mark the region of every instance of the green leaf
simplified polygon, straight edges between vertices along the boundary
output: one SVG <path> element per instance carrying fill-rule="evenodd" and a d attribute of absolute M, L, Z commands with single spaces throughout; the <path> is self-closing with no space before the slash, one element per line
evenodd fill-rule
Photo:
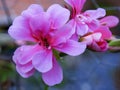
<path fill-rule="evenodd" d="M 116 39 L 118 40 L 114 40 L 110 42 L 109 41 L 109 46 L 120 46 L 120 39 Z"/>
<path fill-rule="evenodd" d="M 4 82 L 9 78 L 11 78 L 14 74 L 14 68 L 12 63 L 2 60 L 0 60 L 0 82 Z"/>
<path fill-rule="evenodd" d="M 59 52 L 53 49 L 53 53 L 57 60 L 60 60 Z"/>

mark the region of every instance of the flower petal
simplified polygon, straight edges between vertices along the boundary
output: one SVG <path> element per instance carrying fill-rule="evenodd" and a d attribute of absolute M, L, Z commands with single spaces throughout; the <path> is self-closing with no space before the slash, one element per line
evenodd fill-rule
<path fill-rule="evenodd" d="M 80 13 L 81 9 L 82 9 L 84 4 L 86 1 L 87 0 L 63 0 L 68 4 L 74 9 L 76 9 L 74 10 L 78 13 Z"/>
<path fill-rule="evenodd" d="M 17 66 L 16 69 L 17 71 L 22 77 L 27 78 L 33 75 L 35 70 L 33 69 L 30 71 L 25 73 L 21 72 L 21 71 Z"/>
<path fill-rule="evenodd" d="M 33 65 L 38 71 L 43 73 L 47 72 L 53 67 L 52 60 L 52 51 L 50 50 L 41 50 L 41 51 L 34 55 L 34 56 L 32 60 Z"/>
<path fill-rule="evenodd" d="M 108 48 L 108 43 L 104 40 L 102 39 L 98 42 L 92 42 L 92 44 L 87 47 L 93 50 L 99 52 L 97 51 L 102 52 L 103 52 L 107 50 Z"/>
<path fill-rule="evenodd" d="M 41 13 L 40 14 L 35 16 L 31 18 L 30 22 L 30 26 L 32 30 L 32 34 L 34 34 L 34 36 L 38 36 L 39 38 L 40 33 L 44 34 L 48 33 L 48 31 L 50 28 L 49 15 L 50 14 L 47 14 L 43 12 Z"/>
<path fill-rule="evenodd" d="M 106 13 L 105 9 L 101 8 L 96 9 L 98 10 L 88 10 L 84 12 L 84 15 L 86 15 L 93 19 L 95 19 L 103 17 L 107 14 Z"/>
<path fill-rule="evenodd" d="M 53 62 L 53 68 L 49 71 L 45 73 L 42 74 L 42 77 L 44 81 L 47 85 L 51 86 L 61 83 L 61 82 L 63 79 L 63 73 L 61 68 L 55 59 L 54 57 Z"/>
<path fill-rule="evenodd" d="M 96 41 L 97 42 L 98 40 L 99 42 L 102 36 L 102 34 L 98 32 L 97 34 L 97 32 L 92 34 L 91 34 L 83 37 L 83 42 L 87 44 L 88 45 L 92 44 L 92 42 Z"/>
<path fill-rule="evenodd" d="M 44 11 L 42 7 L 43 6 L 41 6 L 37 4 L 33 4 L 29 6 L 27 10 L 25 10 L 22 12 L 22 16 L 30 18 L 33 16 L 38 14 Z"/>
<path fill-rule="evenodd" d="M 47 11 L 48 15 L 49 13 L 51 17 L 50 16 L 51 28 L 53 29 L 57 29 L 63 26 L 69 19 L 70 14 L 69 10 L 66 9 L 62 7 L 58 4 L 53 4 L 55 5 L 50 6 Z"/>
<path fill-rule="evenodd" d="M 67 42 L 62 44 L 55 47 L 56 50 L 60 51 L 72 56 L 76 56 L 81 54 L 85 51 L 86 47 L 86 44 L 82 43 L 72 40 L 68 40 Z"/>
<path fill-rule="evenodd" d="M 85 35 L 88 31 L 88 26 L 85 24 L 77 24 L 76 26 L 77 34 L 81 36 Z"/>
<path fill-rule="evenodd" d="M 116 26 L 119 22 L 119 19 L 117 17 L 113 16 L 108 16 L 100 20 L 100 23 L 105 26 L 112 27 Z"/>
<path fill-rule="evenodd" d="M 32 61 L 32 60 L 26 64 L 22 65 L 18 63 L 16 64 L 16 68 L 19 69 L 20 72 L 25 73 L 29 72 L 34 68 L 31 61 Z"/>
<path fill-rule="evenodd" d="M 13 57 L 13 61 L 16 63 L 22 64 L 22 65 L 26 64 L 31 61 L 34 54 L 40 50 L 41 50 L 39 46 L 37 45 L 31 46 L 33 45 L 25 45 L 23 46 L 22 46 L 16 49 L 16 51 L 14 53 Z"/>
<path fill-rule="evenodd" d="M 17 40 L 21 40 L 34 41 L 34 39 L 31 34 L 31 30 L 28 23 L 29 23 L 27 19 L 21 16 L 19 16 L 16 18 L 15 19 L 12 26 L 9 28 L 8 32 L 11 37 Z"/>
<path fill-rule="evenodd" d="M 55 46 L 62 43 L 66 42 L 66 40 L 68 40 L 75 32 L 75 30 L 70 28 L 72 28 L 72 26 L 68 24 L 64 25 L 63 27 L 58 30 L 55 31 L 57 32 L 55 32 L 53 37 L 52 38 L 51 43 L 54 47 Z"/>
<path fill-rule="evenodd" d="M 87 23 L 87 24 L 89 28 L 89 32 L 92 32 L 98 28 L 100 24 L 98 20 L 93 20 L 89 23 Z"/>
<path fill-rule="evenodd" d="M 108 27 L 104 26 L 99 27 L 96 31 L 95 29 L 95 32 L 99 32 L 102 33 L 102 38 L 105 39 L 109 39 L 112 35 L 112 34 Z"/>

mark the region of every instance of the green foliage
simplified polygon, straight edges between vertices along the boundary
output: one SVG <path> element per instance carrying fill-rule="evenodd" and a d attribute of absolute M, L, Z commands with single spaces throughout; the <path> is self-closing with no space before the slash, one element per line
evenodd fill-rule
<path fill-rule="evenodd" d="M 120 46 L 120 39 L 116 39 L 118 40 L 114 40 L 110 42 L 109 41 L 109 46 Z"/>
<path fill-rule="evenodd" d="M 55 50 L 53 50 L 53 53 L 57 60 L 60 60 L 59 52 Z"/>
<path fill-rule="evenodd" d="M 12 63 L 6 61 L 0 60 L 0 81 L 1 83 L 4 82 L 13 75 L 14 71 L 14 68 Z"/>

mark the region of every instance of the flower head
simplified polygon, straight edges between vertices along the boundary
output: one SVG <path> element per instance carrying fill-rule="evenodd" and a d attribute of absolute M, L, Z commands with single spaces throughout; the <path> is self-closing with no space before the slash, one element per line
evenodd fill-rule
<path fill-rule="evenodd" d="M 77 39 L 81 40 L 87 44 L 88 48 L 89 48 L 95 51 L 106 51 L 108 49 L 108 45 L 106 41 L 108 38 L 109 40 L 112 35 L 111 31 L 108 29 L 117 25 L 119 21 L 117 17 L 113 16 L 109 16 L 103 17 L 106 15 L 106 11 L 104 9 L 100 8 L 99 8 L 95 10 L 88 10 L 84 12 L 82 12 L 83 5 L 85 4 L 86 0 L 63 0 L 72 7 L 71 16 L 71 20 L 69 21 L 69 25 L 73 26 L 73 28 L 72 28 L 75 32 L 75 33 L 72 37 L 72 39 L 79 40 Z"/>
<path fill-rule="evenodd" d="M 112 34 L 110 30 L 108 30 L 110 29 L 104 26 L 102 26 L 100 27 L 93 32 L 85 35 L 86 36 L 81 37 L 83 38 L 83 43 L 84 41 L 87 45 L 89 49 L 96 51 L 102 52 L 107 50 L 108 48 L 108 43 L 105 41 L 110 38 L 111 38 Z"/>
<path fill-rule="evenodd" d="M 70 23 L 73 27 L 74 25 L 73 29 L 75 29 L 76 33 L 78 36 L 82 36 L 88 33 L 93 32 L 95 32 L 93 31 L 99 28 L 99 27 L 104 25 L 105 27 L 105 25 L 109 27 L 109 26 L 112 27 L 118 24 L 118 20 L 119 21 L 117 17 L 113 16 L 109 16 L 102 19 L 99 19 L 105 16 L 106 15 L 106 11 L 104 9 L 100 8 L 99 8 L 95 10 L 88 10 L 84 12 L 82 12 L 83 5 L 85 4 L 86 0 L 66 0 L 64 1 L 72 7 L 72 11 L 71 18 L 72 23 Z M 110 20 L 114 20 L 113 21 L 112 23 Z M 109 21 L 110 21 L 111 22 L 107 22 Z"/>
<path fill-rule="evenodd" d="M 15 19 L 12 26 L 10 27 L 8 32 L 11 36 L 12 37 L 17 40 L 21 40 L 28 41 L 32 42 L 32 45 L 24 45 L 20 47 L 16 50 L 14 54 L 13 59 L 16 65 L 16 68 L 20 75 L 26 78 L 27 77 L 32 76 L 35 70 L 36 70 L 42 73 L 42 77 L 45 83 L 49 85 L 50 86 L 57 84 L 61 82 L 63 78 L 62 74 L 62 70 L 58 63 L 57 62 L 55 57 L 52 51 L 55 50 L 65 53 L 69 55 L 75 56 L 80 54 L 84 52 L 86 47 L 86 45 L 82 43 L 78 42 L 75 41 L 70 39 L 73 34 L 74 34 L 74 30 L 71 29 L 71 25 L 70 27 L 69 24 L 66 24 L 69 18 L 70 12 L 66 9 L 57 4 L 51 5 L 45 13 L 40 5 L 33 4 L 26 10 L 22 12 L 22 14 Z"/>

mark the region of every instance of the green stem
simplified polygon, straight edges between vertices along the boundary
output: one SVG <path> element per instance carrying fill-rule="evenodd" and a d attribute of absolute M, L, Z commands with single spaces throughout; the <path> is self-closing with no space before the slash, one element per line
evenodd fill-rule
<path fill-rule="evenodd" d="M 48 90 L 49 88 L 48 84 L 47 86 L 46 84 L 44 90 Z"/>

